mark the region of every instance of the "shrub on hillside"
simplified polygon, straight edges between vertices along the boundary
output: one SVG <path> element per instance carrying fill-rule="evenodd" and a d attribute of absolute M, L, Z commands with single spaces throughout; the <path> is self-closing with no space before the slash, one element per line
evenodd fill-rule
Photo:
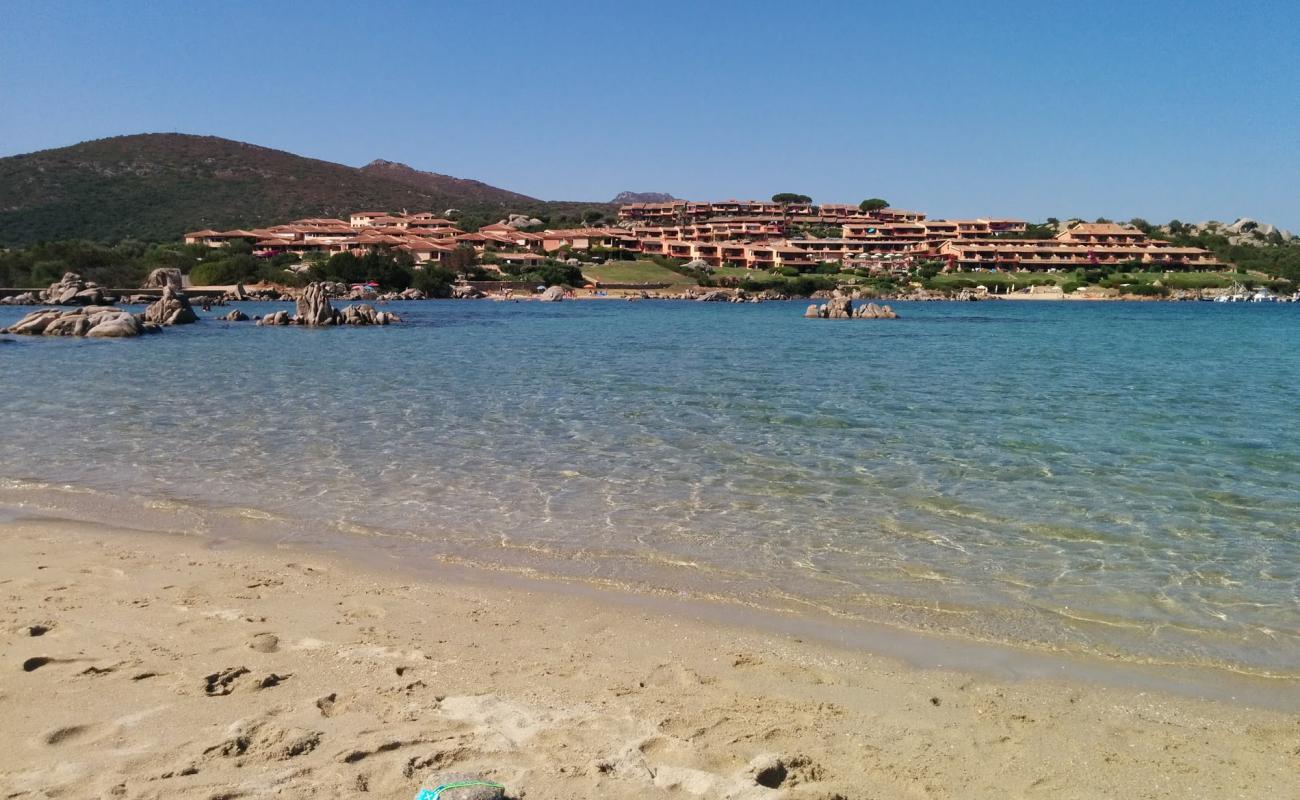
<path fill-rule="evenodd" d="M 210 261 L 206 261 L 194 267 L 190 272 L 190 283 L 198 286 L 217 285 L 229 285 L 237 283 L 250 283 L 256 280 L 262 265 L 259 260 L 250 255 L 237 255 Z"/>
<path fill-rule="evenodd" d="M 412 274 L 412 286 L 430 297 L 444 298 L 450 296 L 452 286 L 456 279 L 456 273 L 441 267 L 426 264 L 423 269 L 414 270 Z"/>

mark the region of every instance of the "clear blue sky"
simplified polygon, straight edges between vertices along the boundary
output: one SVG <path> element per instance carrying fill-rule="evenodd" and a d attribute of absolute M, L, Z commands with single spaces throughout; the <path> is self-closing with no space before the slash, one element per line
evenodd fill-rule
<path fill-rule="evenodd" d="M 544 198 L 605 200 L 622 190 L 667 191 L 688 198 L 764 197 L 792 190 L 832 203 L 878 196 L 940 216 L 1066 216 L 1197 220 L 1245 215 L 1300 230 L 1300 3 L 1125 2 L 931 3 L 820 2 L 472 3 L 0 2 L 0 156 L 119 134 L 161 130 L 213 134 L 357 166 L 378 157 L 491 183 Z"/>

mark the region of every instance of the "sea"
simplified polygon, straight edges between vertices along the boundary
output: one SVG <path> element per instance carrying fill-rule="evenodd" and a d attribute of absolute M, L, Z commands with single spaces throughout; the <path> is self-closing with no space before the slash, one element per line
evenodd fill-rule
<path fill-rule="evenodd" d="M 450 565 L 745 608 L 758 615 L 803 615 L 848 626 L 861 621 L 976 641 L 1145 664 L 1193 666 L 1268 677 L 1300 678 L 1300 305 L 1084 302 L 897 303 L 898 320 L 804 320 L 805 303 L 607 302 L 423 301 L 390 304 L 403 324 L 380 328 L 264 328 L 216 320 L 218 306 L 195 324 L 132 340 L 7 337 L 0 345 L 0 519 L 49 518 L 319 549 L 419 568 Z M 30 309 L 0 307 L 1 327 Z M 247 303 L 250 316 L 287 306 Z"/>

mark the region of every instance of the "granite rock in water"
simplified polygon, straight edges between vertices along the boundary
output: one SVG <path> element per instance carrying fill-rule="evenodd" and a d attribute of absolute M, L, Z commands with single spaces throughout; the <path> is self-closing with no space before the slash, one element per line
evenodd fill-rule
<path fill-rule="evenodd" d="M 855 309 L 849 296 L 837 290 L 821 305 L 809 305 L 804 313 L 804 318 L 849 319 L 897 319 L 898 315 L 888 306 L 881 306 L 874 303 L 869 303 L 863 306 L 859 306 Z"/>
<path fill-rule="evenodd" d="M 143 315 L 143 321 L 166 326 L 181 324 L 189 324 L 199 321 L 198 317 L 191 307 L 187 297 L 182 293 L 176 291 L 169 285 L 163 288 L 163 293 L 161 298 L 147 307 Z"/>
<path fill-rule="evenodd" d="M 564 289 L 559 286 L 551 286 L 544 291 L 539 298 L 540 301 L 549 302 L 558 302 L 564 300 Z"/>
<path fill-rule="evenodd" d="M 483 297 L 485 295 L 475 287 L 465 284 L 454 285 L 451 290 L 451 297 L 454 299 L 474 299 Z"/>
<path fill-rule="evenodd" d="M 40 301 L 55 305 L 99 305 L 104 303 L 105 299 L 103 292 L 95 283 L 83 281 L 80 275 L 70 272 L 64 274 L 60 280 L 41 292 Z"/>
<path fill-rule="evenodd" d="M 3 331 L 12 334 L 58 336 L 84 336 L 96 338 L 114 338 L 138 336 L 142 333 L 160 330 L 160 326 L 144 321 L 141 317 L 111 306 L 88 306 L 71 310 L 45 309 L 33 312 Z"/>
<path fill-rule="evenodd" d="M 144 326 L 136 316 L 125 312 L 101 315 L 99 320 L 93 322 L 84 335 L 93 338 L 121 338 L 139 336 L 144 330 Z"/>
<path fill-rule="evenodd" d="M 218 319 L 235 322 L 240 321 L 245 321 L 249 320 L 249 316 L 239 309 L 234 309 Z"/>
<path fill-rule="evenodd" d="M 823 306 L 821 315 L 829 319 L 848 319 L 853 317 L 852 300 L 846 295 L 836 291 L 832 296 Z"/>
<path fill-rule="evenodd" d="M 323 283 L 313 282 L 305 288 L 296 303 L 296 312 L 294 320 L 297 324 L 309 326 L 325 326 L 338 324 L 338 313 L 330 304 L 328 291 L 330 287 Z"/>
<path fill-rule="evenodd" d="M 0 298 L 0 305 L 35 305 L 40 303 L 39 299 L 33 292 L 26 292 L 4 298 Z"/>
<path fill-rule="evenodd" d="M 346 306 L 340 314 L 340 324 L 355 325 L 387 325 L 400 320 L 396 315 L 386 311 L 378 311 L 368 304 Z"/>
<path fill-rule="evenodd" d="M 182 290 L 183 286 L 182 272 L 176 268 L 157 268 L 150 272 L 142 288 L 160 289 L 169 287 L 178 292 Z"/>
<path fill-rule="evenodd" d="M 856 318 L 867 319 L 896 319 L 898 315 L 887 305 L 881 306 L 874 303 L 868 303 L 867 305 L 859 307 L 854 315 Z"/>
<path fill-rule="evenodd" d="M 257 326 L 268 326 L 287 325 L 291 324 L 291 318 L 286 310 L 279 310 L 266 315 L 257 321 Z"/>

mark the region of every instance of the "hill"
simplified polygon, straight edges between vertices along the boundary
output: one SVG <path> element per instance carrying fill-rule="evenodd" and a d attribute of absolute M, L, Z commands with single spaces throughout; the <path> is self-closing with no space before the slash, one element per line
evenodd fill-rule
<path fill-rule="evenodd" d="M 137 240 L 170 241 L 189 229 L 252 227 L 304 217 L 337 217 L 362 208 L 444 211 L 450 207 L 464 210 L 468 219 L 496 220 L 511 211 L 554 217 L 558 223 L 586 208 L 608 209 L 604 204 L 547 203 L 476 181 L 418 171 L 394 162 L 377 161 L 361 169 L 223 138 L 170 133 L 114 137 L 0 159 L 0 246 L 19 246 L 39 241 L 81 238 L 99 241 Z"/>
<path fill-rule="evenodd" d="M 406 185 L 434 195 L 463 197 L 462 203 L 515 204 L 536 204 L 543 201 L 525 195 L 498 188 L 479 181 L 417 170 L 403 163 L 377 159 L 360 168 L 360 172 Z"/>
<path fill-rule="evenodd" d="M 611 202 L 612 204 L 621 205 L 636 203 L 660 203 L 669 202 L 679 199 L 668 193 L 656 192 L 638 192 L 624 191 L 615 196 Z"/>

